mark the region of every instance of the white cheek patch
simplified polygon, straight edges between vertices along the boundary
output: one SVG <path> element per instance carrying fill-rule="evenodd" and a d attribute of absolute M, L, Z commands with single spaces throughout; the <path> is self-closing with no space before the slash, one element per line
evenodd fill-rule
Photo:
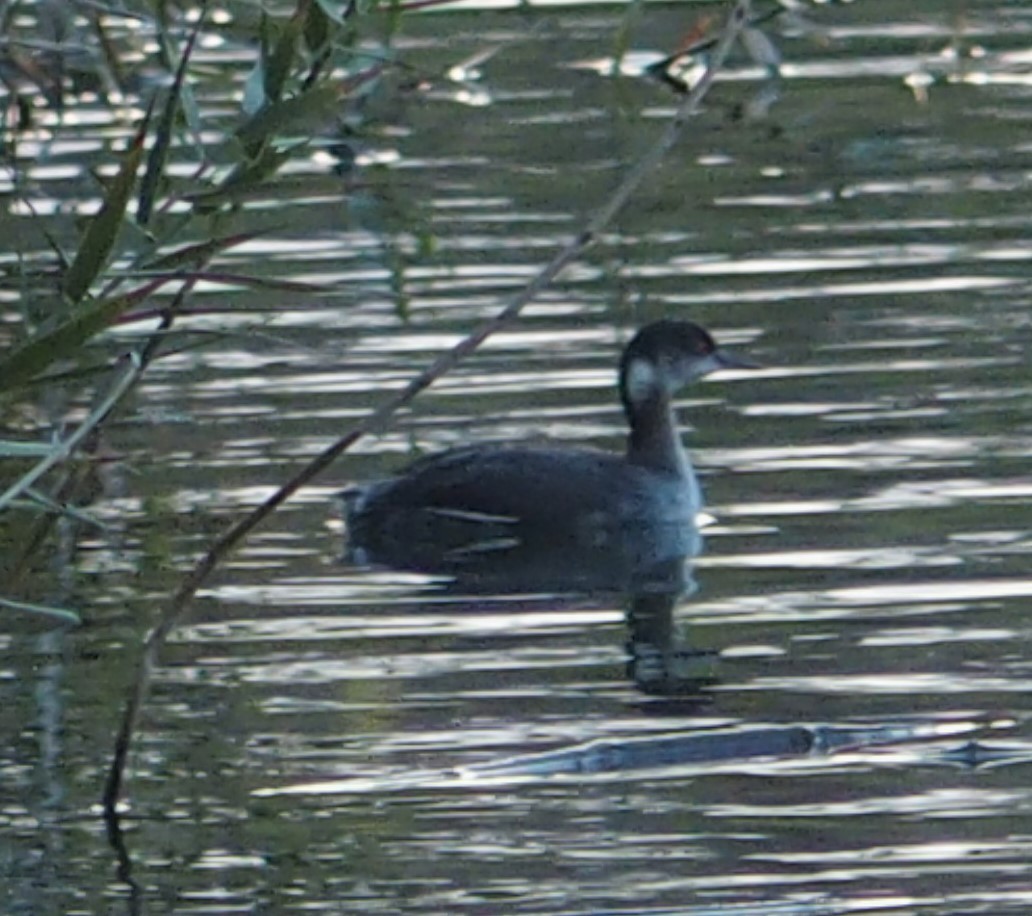
<path fill-rule="evenodd" d="M 626 376 L 626 387 L 629 400 L 633 403 L 641 403 L 655 396 L 661 385 L 661 381 L 655 365 L 647 360 L 639 358 L 631 361 L 627 367 Z"/>

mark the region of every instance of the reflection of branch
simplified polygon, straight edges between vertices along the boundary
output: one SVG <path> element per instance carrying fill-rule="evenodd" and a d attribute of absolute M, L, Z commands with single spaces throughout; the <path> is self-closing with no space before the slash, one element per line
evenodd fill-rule
<path fill-rule="evenodd" d="M 450 350 L 440 355 L 432 364 L 346 434 L 320 453 L 284 485 L 222 533 L 182 581 L 159 621 L 146 640 L 134 683 L 115 744 L 103 799 L 104 809 L 109 828 L 117 830 L 118 818 L 116 807 L 121 793 L 128 754 L 157 660 L 157 654 L 169 633 L 180 622 L 199 587 L 215 569 L 271 513 L 363 437 L 384 427 L 395 413 L 481 345 L 489 337 L 515 319 L 523 307 L 544 291 L 564 268 L 581 255 L 626 204 L 634 192 L 655 169 L 679 137 L 686 123 L 697 111 L 736 38 L 749 22 L 751 0 L 736 0 L 703 75 L 685 99 L 659 140 L 637 161 L 611 196 L 586 224 L 495 317 L 488 319 Z"/>

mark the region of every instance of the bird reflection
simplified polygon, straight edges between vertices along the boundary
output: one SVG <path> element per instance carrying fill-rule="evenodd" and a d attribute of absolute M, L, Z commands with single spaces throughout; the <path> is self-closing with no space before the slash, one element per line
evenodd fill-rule
<path fill-rule="evenodd" d="M 617 601 L 626 609 L 628 629 L 628 675 L 641 691 L 652 696 L 687 697 L 713 683 L 711 654 L 695 650 L 680 640 L 675 617 L 679 605 L 696 590 L 692 562 L 701 550 L 702 536 L 697 525 L 629 525 L 584 542 L 569 538 L 569 531 L 522 526 L 519 539 L 505 545 L 505 549 L 479 551 L 467 549 L 461 524 L 454 529 L 455 543 L 441 536 L 445 530 L 435 521 L 436 540 L 412 539 L 396 545 L 389 555 L 379 554 L 376 565 L 439 577 L 438 593 L 456 596 L 548 596 L 553 602 L 582 604 L 585 596 L 594 601 Z M 368 560 L 360 548 L 349 543 L 344 560 L 360 564 Z"/>

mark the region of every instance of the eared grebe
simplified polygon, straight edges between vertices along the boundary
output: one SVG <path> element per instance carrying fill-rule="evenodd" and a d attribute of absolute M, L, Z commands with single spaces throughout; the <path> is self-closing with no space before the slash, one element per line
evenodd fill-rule
<path fill-rule="evenodd" d="M 395 477 L 343 491 L 350 560 L 427 569 L 467 557 L 504 553 L 536 543 L 554 551 L 611 546 L 616 540 L 645 539 L 650 556 L 671 539 L 671 553 L 690 551 L 673 531 L 692 529 L 702 501 L 695 473 L 680 440 L 672 404 L 673 395 L 682 385 L 723 368 L 752 368 L 755 364 L 718 349 L 710 335 L 695 323 L 663 319 L 641 329 L 624 350 L 619 367 L 619 391 L 630 430 L 625 456 L 587 449 L 522 445 L 484 444 L 460 447 L 417 461 Z"/>

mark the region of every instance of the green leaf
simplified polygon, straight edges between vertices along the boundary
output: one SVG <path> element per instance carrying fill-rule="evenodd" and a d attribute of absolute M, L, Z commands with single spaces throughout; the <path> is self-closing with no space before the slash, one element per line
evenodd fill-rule
<path fill-rule="evenodd" d="M 347 4 L 342 4 L 337 0 L 314 0 L 324 15 L 339 25 L 345 25 L 347 21 L 343 11 L 347 8 Z"/>
<path fill-rule="evenodd" d="M 204 158 L 205 154 L 205 145 L 203 139 L 203 126 L 199 106 L 192 87 L 188 84 L 184 84 L 180 98 L 183 114 L 194 143 L 196 151 L 199 157 Z"/>
<path fill-rule="evenodd" d="M 77 309 L 68 317 L 49 330 L 42 332 L 0 359 L 0 388 L 9 389 L 20 386 L 38 375 L 56 361 L 77 355 L 82 344 L 91 337 L 113 324 L 122 314 L 170 281 L 171 277 L 161 277 L 121 296 L 95 300 Z"/>
<path fill-rule="evenodd" d="M 179 108 L 188 63 L 201 27 L 204 21 L 205 7 L 202 11 L 188 39 L 155 131 L 155 140 L 147 157 L 145 173 L 141 183 L 137 204 L 137 222 L 143 227 L 149 222 L 160 181 L 163 176 L 174 129 L 176 115 Z"/>
<path fill-rule="evenodd" d="M 242 108 L 245 114 L 252 116 L 259 112 L 266 102 L 264 87 L 264 63 L 260 56 L 254 66 L 245 78 L 243 87 Z"/>
<path fill-rule="evenodd" d="M 265 97 L 271 105 L 278 102 L 282 97 L 286 82 L 293 65 L 299 37 L 301 35 L 305 19 L 304 12 L 305 0 L 299 0 L 298 8 L 285 24 L 271 52 L 263 62 Z"/>
<path fill-rule="evenodd" d="M 79 302 L 85 296 L 90 286 L 104 267 L 113 249 L 123 222 L 144 152 L 144 143 L 150 116 L 149 108 L 124 157 L 118 173 L 107 189 L 107 193 L 99 211 L 91 218 L 72 262 L 65 273 L 62 282 L 62 292 L 72 303 Z"/>
<path fill-rule="evenodd" d="M 238 129 L 236 135 L 247 150 L 256 151 L 263 145 L 275 137 L 293 133 L 302 133 L 309 135 L 332 119 L 338 113 L 343 90 L 335 85 L 324 85 L 309 90 L 299 95 L 282 101 L 269 103 Z"/>
<path fill-rule="evenodd" d="M 323 49 L 329 41 L 330 35 L 330 22 L 323 8 L 318 3 L 314 3 L 309 7 L 304 24 L 304 37 L 306 46 L 312 53 L 317 53 Z"/>
<path fill-rule="evenodd" d="M 37 442 L 22 442 L 14 440 L 0 440 L 0 458 L 33 458 L 45 456 L 51 451 L 51 446 L 45 443 Z"/>
<path fill-rule="evenodd" d="M 191 196 L 196 208 L 202 212 L 223 202 L 236 199 L 259 188 L 267 177 L 275 173 L 283 163 L 289 160 L 295 150 L 307 144 L 299 143 L 283 149 L 268 147 L 261 149 L 256 159 L 241 162 L 225 178 L 216 189 Z"/>
<path fill-rule="evenodd" d="M 198 268 L 207 264 L 216 254 L 264 235 L 260 230 L 235 234 L 186 245 L 168 253 L 144 265 L 142 269 L 150 271 L 169 271 L 184 268 Z"/>
<path fill-rule="evenodd" d="M 307 293 L 326 293 L 329 289 L 323 285 L 301 281 L 294 281 L 276 278 L 261 277 L 255 275 L 210 271 L 198 271 L 183 276 L 188 279 L 199 280 L 228 285 L 271 290 Z"/>
<path fill-rule="evenodd" d="M 31 613 L 55 619 L 68 624 L 77 625 L 81 624 L 81 617 L 75 612 L 68 609 L 19 601 L 11 599 L 0 597 L 0 607 L 5 607 L 13 610 Z"/>

